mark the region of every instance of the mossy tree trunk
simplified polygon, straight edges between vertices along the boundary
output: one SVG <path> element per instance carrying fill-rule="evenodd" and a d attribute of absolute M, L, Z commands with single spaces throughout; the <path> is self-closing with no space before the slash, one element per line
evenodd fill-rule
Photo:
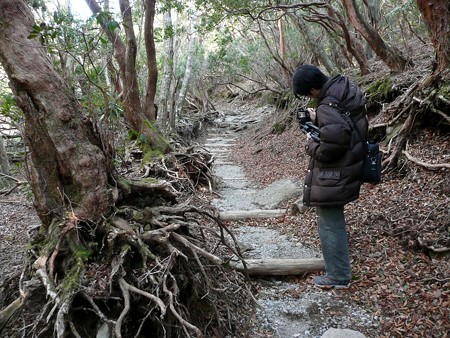
<path fill-rule="evenodd" d="M 35 206 L 44 226 L 49 226 L 54 218 L 63 219 L 70 209 L 78 219 L 97 220 L 114 203 L 112 189 L 108 184 L 109 162 L 107 156 L 103 151 L 101 143 L 90 122 L 84 115 L 81 107 L 61 76 L 57 72 L 46 55 L 43 46 L 36 40 L 27 39 L 34 24 L 34 19 L 27 5 L 22 1 L 2 0 L 0 15 L 0 60 L 9 78 L 17 103 L 24 113 L 26 141 L 32 164 L 31 182 L 35 198 Z"/>

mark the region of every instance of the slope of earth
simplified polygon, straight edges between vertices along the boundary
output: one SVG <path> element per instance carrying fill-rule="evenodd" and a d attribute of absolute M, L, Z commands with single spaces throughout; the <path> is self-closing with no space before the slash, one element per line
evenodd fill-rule
<path fill-rule="evenodd" d="M 400 170 L 384 174 L 383 182 L 378 186 L 363 185 L 360 200 L 345 207 L 354 277 L 350 292 L 337 294 L 344 299 L 349 296 L 355 303 L 369 309 L 379 319 L 382 327 L 381 337 L 446 337 L 449 331 L 450 283 L 450 264 L 447 253 L 450 247 L 449 225 L 450 181 L 449 170 L 430 171 L 405 159 Z M 282 178 L 303 178 L 308 159 L 304 152 L 305 136 L 300 132 L 296 121 L 289 117 L 289 113 L 280 110 L 247 132 L 234 147 L 231 158 L 245 169 L 246 175 L 260 185 L 267 185 Z M 447 162 L 450 157 L 450 140 L 444 132 L 422 129 L 410 140 L 409 151 L 413 156 L 425 162 Z M 320 247 L 313 209 L 308 209 L 303 215 L 291 216 L 281 224 L 277 221 L 268 221 L 267 225 L 289 236 L 296 236 L 306 245 L 316 248 Z M 297 281 L 306 287 L 311 283 L 308 277 Z"/>

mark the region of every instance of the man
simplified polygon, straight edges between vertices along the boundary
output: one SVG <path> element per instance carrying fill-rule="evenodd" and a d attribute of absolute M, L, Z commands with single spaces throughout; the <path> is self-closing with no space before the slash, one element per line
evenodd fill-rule
<path fill-rule="evenodd" d="M 324 288 L 335 287 L 348 287 L 352 278 L 344 213 L 344 205 L 358 198 L 361 184 L 360 180 L 364 151 L 363 143 L 366 139 L 368 124 L 365 108 L 365 98 L 360 89 L 351 81 L 347 77 L 338 75 L 331 78 L 324 75 L 318 67 L 311 65 L 302 65 L 297 68 L 293 76 L 293 91 L 296 96 L 307 96 L 317 100 L 316 115 L 311 119 L 319 127 L 320 141 L 308 137 L 306 152 L 311 157 L 305 179 L 303 202 L 306 206 L 315 206 L 322 251 L 325 263 L 326 275 L 313 277 L 313 282 L 316 286 Z"/>

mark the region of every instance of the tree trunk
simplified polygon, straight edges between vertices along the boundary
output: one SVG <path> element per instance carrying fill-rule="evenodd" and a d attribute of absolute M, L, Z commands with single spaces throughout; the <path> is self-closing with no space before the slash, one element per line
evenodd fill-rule
<path fill-rule="evenodd" d="M 120 0 L 119 3 L 122 15 L 124 28 L 127 42 L 126 45 L 116 31 L 111 29 L 107 20 L 101 20 L 100 22 L 114 48 L 114 56 L 119 66 L 119 72 L 122 80 L 123 90 L 121 94 L 121 98 L 124 106 L 125 115 L 125 119 L 129 127 L 139 132 L 147 137 L 147 144 L 154 149 L 158 149 L 163 152 L 167 151 L 170 147 L 152 124 L 155 119 L 154 92 L 157 81 L 154 64 L 149 65 L 149 69 L 147 85 L 147 94 L 143 103 L 141 103 L 140 93 L 136 68 L 137 45 L 133 27 L 133 22 L 130 4 L 128 0 Z M 146 5 L 146 28 L 153 23 L 152 5 L 150 0 Z M 152 49 L 153 37 L 152 29 L 151 32 L 145 32 L 144 37 L 152 40 L 145 42 L 148 53 L 154 53 L 154 48 Z M 96 0 L 85 0 L 93 13 L 99 13 L 101 9 Z M 155 54 L 148 56 L 148 60 L 155 59 Z"/>
<path fill-rule="evenodd" d="M 286 51 L 285 43 L 284 26 L 284 21 L 283 23 L 284 18 L 282 17 L 278 19 L 279 38 L 280 50 L 280 58 L 284 61 L 285 61 L 285 57 Z"/>
<path fill-rule="evenodd" d="M 144 37 L 147 57 L 148 76 L 147 77 L 147 86 L 144 103 L 144 110 L 152 121 L 156 121 L 155 95 L 156 95 L 158 73 L 156 57 L 156 52 L 154 38 L 154 29 L 153 29 L 155 13 L 156 0 L 145 0 L 144 4 L 145 12 Z"/>
<path fill-rule="evenodd" d="M 325 270 L 324 261 L 323 259 L 315 258 L 310 258 L 306 259 L 245 259 L 246 266 L 244 267 L 243 262 L 230 262 L 230 265 L 235 269 L 247 273 L 251 276 L 284 276 L 303 275 L 306 273 L 321 271 Z"/>
<path fill-rule="evenodd" d="M 175 11 L 175 22 L 173 30 L 173 45 L 174 51 L 172 67 L 172 74 L 173 74 L 170 86 L 168 101 L 168 107 L 169 111 L 168 115 L 169 121 L 169 126 L 173 131 L 176 126 L 176 112 L 175 114 L 176 98 L 175 100 L 177 89 L 179 84 L 179 80 L 177 76 L 178 60 L 180 47 L 178 25 L 178 21 L 179 17 Z"/>
<path fill-rule="evenodd" d="M 54 217 L 64 219 L 66 211 L 72 210 L 76 218 L 88 220 L 96 220 L 107 211 L 113 202 L 112 191 L 108 184 L 108 162 L 102 150 L 101 143 L 93 131 L 92 125 L 83 113 L 81 105 L 77 102 L 72 93 L 45 54 L 45 49 L 36 39 L 28 40 L 34 21 L 31 11 L 23 1 L 9 0 L 1 0 L 0 25 L 0 60 L 7 74 L 18 105 L 23 111 L 25 118 L 25 127 L 26 143 L 31 156 L 32 168 L 31 183 L 35 198 L 35 207 L 44 226 L 49 226 Z"/>
<path fill-rule="evenodd" d="M 437 62 L 436 71 L 439 73 L 449 73 L 450 61 L 450 2 L 447 0 L 436 0 L 432 1 L 424 0 L 417 0 L 418 7 L 426 23 L 436 54 L 436 64 Z"/>
<path fill-rule="evenodd" d="M 404 70 L 408 62 L 397 48 L 388 46 L 376 30 L 368 23 L 364 19 L 356 6 L 354 0 L 342 0 L 350 21 L 356 30 L 360 32 L 380 59 L 394 72 L 400 72 Z"/>
<path fill-rule="evenodd" d="M 167 130 L 167 124 L 169 119 L 168 114 L 168 104 L 170 96 L 170 91 L 173 74 L 174 52 L 174 41 L 173 37 L 172 20 L 171 11 L 172 10 L 168 9 L 164 17 L 165 41 L 164 60 L 163 77 L 159 95 L 160 95 L 159 103 L 159 115 L 158 119 L 160 123 L 159 124 L 162 130 L 165 131 Z M 172 31 L 172 34 L 167 35 L 169 31 Z"/>
<path fill-rule="evenodd" d="M 4 145 L 4 141 L 1 135 L 0 136 L 0 190 L 4 187 L 8 187 L 8 180 L 1 175 L 9 175 L 9 164 L 5 146 Z"/>
<path fill-rule="evenodd" d="M 195 51 L 195 48 L 197 44 L 197 34 L 195 26 L 196 24 L 196 15 L 195 13 L 191 20 L 191 25 L 190 40 L 188 54 L 186 64 L 185 71 L 181 87 L 178 96 L 175 109 L 176 117 L 179 117 L 181 112 L 184 100 L 185 100 L 191 76 Z"/>
<path fill-rule="evenodd" d="M 345 22 L 342 16 L 339 12 L 335 11 L 333 7 L 330 4 L 327 8 L 327 14 L 333 19 L 329 21 L 332 28 L 336 30 L 342 36 L 346 43 L 346 48 L 351 55 L 355 58 L 358 64 L 360 69 L 361 75 L 367 75 L 370 71 L 367 58 L 364 52 L 364 48 L 358 39 L 349 31 Z"/>
<path fill-rule="evenodd" d="M 330 75 L 334 75 L 338 73 L 337 68 L 333 64 L 323 48 L 315 42 L 303 18 L 299 18 L 292 14 L 288 14 L 292 21 L 304 38 L 306 42 L 308 47 L 316 58 L 322 63 L 325 68 Z"/>

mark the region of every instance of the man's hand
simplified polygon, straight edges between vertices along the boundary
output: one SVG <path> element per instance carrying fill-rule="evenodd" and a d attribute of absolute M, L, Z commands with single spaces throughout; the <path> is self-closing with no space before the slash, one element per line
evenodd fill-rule
<path fill-rule="evenodd" d="M 316 113 L 315 109 L 311 108 L 307 108 L 307 110 L 309 114 L 311 120 L 314 124 L 316 117 Z"/>

